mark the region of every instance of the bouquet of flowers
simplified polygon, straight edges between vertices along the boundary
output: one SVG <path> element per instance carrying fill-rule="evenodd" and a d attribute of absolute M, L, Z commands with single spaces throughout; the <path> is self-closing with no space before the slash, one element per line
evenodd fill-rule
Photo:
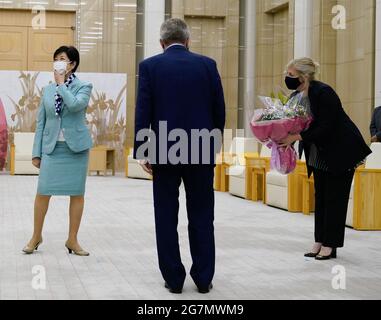
<path fill-rule="evenodd" d="M 310 125 L 312 121 L 312 117 L 308 115 L 306 108 L 300 104 L 302 96 L 300 93 L 289 100 L 280 98 L 278 99 L 270 97 L 258 97 L 266 108 L 257 110 L 251 123 L 251 128 L 254 135 L 261 143 L 272 149 L 271 168 L 283 174 L 288 174 L 293 172 L 296 168 L 297 154 L 293 146 L 285 147 L 280 146 L 281 141 L 285 139 L 290 134 L 298 134 L 307 129 Z"/>

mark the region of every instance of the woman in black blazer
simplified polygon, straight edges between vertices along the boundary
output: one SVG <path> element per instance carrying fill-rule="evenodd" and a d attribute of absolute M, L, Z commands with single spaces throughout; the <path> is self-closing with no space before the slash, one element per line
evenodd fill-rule
<path fill-rule="evenodd" d="M 309 177 L 313 172 L 315 183 L 315 244 L 311 252 L 304 256 L 321 260 L 327 260 L 331 258 L 336 258 L 336 249 L 344 246 L 345 227 L 348 204 L 351 187 L 355 170 L 366 158 L 371 152 L 364 140 L 359 130 L 344 111 L 340 99 L 336 93 L 329 85 L 315 80 L 318 64 L 309 58 L 302 58 L 291 61 L 287 68 L 286 85 L 291 90 L 295 90 L 303 97 L 302 101 L 314 119 L 310 128 L 299 135 L 290 135 L 283 141 L 283 145 L 290 145 L 300 140 L 300 152 L 305 151 Z"/>

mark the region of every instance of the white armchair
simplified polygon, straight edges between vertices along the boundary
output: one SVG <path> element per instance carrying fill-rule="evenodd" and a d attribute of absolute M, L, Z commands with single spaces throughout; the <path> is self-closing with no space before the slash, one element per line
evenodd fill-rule
<path fill-rule="evenodd" d="M 306 160 L 303 152 L 302 160 L 298 162 L 296 170 L 292 173 L 288 175 L 283 175 L 274 170 L 269 171 L 266 176 L 266 204 L 270 206 L 290 211 L 291 212 L 302 212 L 302 181 L 299 175 L 300 172 L 306 171 Z M 298 142 L 295 146 L 295 150 L 298 150 Z"/>
<path fill-rule="evenodd" d="M 133 158 L 133 149 L 130 149 L 129 154 L 127 158 L 126 165 L 126 177 L 134 179 L 152 180 L 152 176 L 151 176 L 143 170 L 143 168 L 139 165 L 138 161 Z"/>
<path fill-rule="evenodd" d="M 39 169 L 35 168 L 32 164 L 32 160 L 33 146 L 35 134 L 33 133 L 14 133 L 14 142 L 11 146 L 11 175 L 39 175 Z"/>
<path fill-rule="evenodd" d="M 231 150 L 232 158 L 232 162 L 231 166 L 227 169 L 229 177 L 229 190 L 230 194 L 243 198 L 246 198 L 246 164 L 245 155 L 250 154 L 256 154 L 258 157 L 258 143 L 256 139 L 250 138 L 234 138 L 232 144 Z"/>
<path fill-rule="evenodd" d="M 375 143 L 371 145 L 371 149 L 373 152 L 366 160 L 365 168 L 360 168 L 356 170 L 354 182 L 352 186 L 348 205 L 348 209 L 346 225 L 357 230 L 381 230 L 381 202 L 379 201 L 381 190 L 381 143 Z"/>

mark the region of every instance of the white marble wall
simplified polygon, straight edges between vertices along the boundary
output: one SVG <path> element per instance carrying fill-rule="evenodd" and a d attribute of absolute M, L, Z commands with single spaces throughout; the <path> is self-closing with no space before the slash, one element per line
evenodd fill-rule
<path fill-rule="evenodd" d="M 295 0 L 295 22 L 294 45 L 294 58 L 306 57 L 310 57 L 312 53 L 312 46 L 313 18 L 313 5 L 311 0 Z"/>
<path fill-rule="evenodd" d="M 381 0 L 376 0 L 376 56 L 375 77 L 375 105 L 377 106 L 381 106 Z"/>
<path fill-rule="evenodd" d="M 145 0 L 145 15 L 144 52 L 144 58 L 147 58 L 163 52 L 159 42 L 160 36 L 160 29 L 161 25 L 164 21 L 165 15 L 165 0 Z"/>

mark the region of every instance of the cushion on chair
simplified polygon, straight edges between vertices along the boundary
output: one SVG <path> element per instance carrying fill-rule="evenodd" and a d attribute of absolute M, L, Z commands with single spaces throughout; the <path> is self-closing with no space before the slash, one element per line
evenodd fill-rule
<path fill-rule="evenodd" d="M 15 153 L 14 166 L 16 175 L 24 175 L 22 174 L 31 175 L 39 175 L 39 169 L 35 168 L 32 163 L 32 157 L 34 140 L 35 134 L 33 133 L 15 133 L 14 136 Z"/>
<path fill-rule="evenodd" d="M 271 171 L 267 173 L 266 180 L 267 185 L 275 185 L 286 188 L 288 187 L 288 177 L 287 175 L 283 175 L 275 171 Z"/>
<path fill-rule="evenodd" d="M 261 148 L 260 157 L 263 158 L 271 158 L 272 152 L 272 150 L 266 146 L 264 144 Z"/>
<path fill-rule="evenodd" d="M 238 156 L 233 160 L 235 160 L 235 164 L 238 165 L 245 166 L 245 154 L 250 153 L 256 153 L 258 150 L 258 143 L 255 139 L 251 138 L 234 138 L 230 149 L 230 153 L 232 154 L 236 154 Z"/>
<path fill-rule="evenodd" d="M 30 154 L 30 160 L 32 157 L 33 147 L 35 134 L 33 133 L 16 133 L 14 134 L 14 138 L 15 152 L 16 156 L 19 154 Z"/>
<path fill-rule="evenodd" d="M 39 169 L 38 169 L 32 165 L 32 161 L 30 159 L 27 161 L 16 161 L 15 164 L 15 174 L 18 175 L 38 175 L 39 173 Z"/>
<path fill-rule="evenodd" d="M 370 147 L 373 153 L 367 157 L 365 167 L 367 169 L 381 169 L 381 143 L 373 143 Z"/>
<path fill-rule="evenodd" d="M 288 210 L 288 189 L 285 187 L 280 186 L 276 185 L 267 184 L 267 188 L 266 193 L 267 197 L 266 201 L 267 205 L 274 207 L 279 208 L 286 210 Z"/>
<path fill-rule="evenodd" d="M 150 180 L 151 178 L 151 176 L 143 170 L 143 169 L 140 165 L 137 160 L 133 159 L 133 157 L 131 154 L 128 158 L 128 177 L 130 178 L 139 179 Z"/>
<path fill-rule="evenodd" d="M 229 193 L 235 196 L 242 197 L 240 198 L 245 198 L 246 196 L 246 192 L 245 179 L 241 177 L 237 176 L 230 176 L 229 179 Z"/>
<path fill-rule="evenodd" d="M 15 151 L 15 160 L 18 161 L 27 161 L 31 162 L 32 160 L 32 156 L 31 154 L 27 154 L 17 153 Z"/>
<path fill-rule="evenodd" d="M 242 179 L 244 179 L 246 176 L 246 168 L 243 166 L 233 166 L 228 168 L 227 172 L 230 177 L 233 176 L 238 177 Z"/>

